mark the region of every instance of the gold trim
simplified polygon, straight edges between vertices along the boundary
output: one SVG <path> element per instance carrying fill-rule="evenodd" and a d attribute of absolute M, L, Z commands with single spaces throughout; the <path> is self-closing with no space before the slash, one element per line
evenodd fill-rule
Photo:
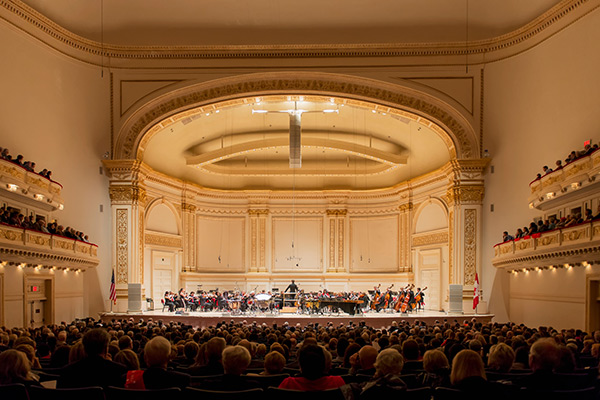
<path fill-rule="evenodd" d="M 174 237 L 157 234 L 146 233 L 144 239 L 144 243 L 147 245 L 156 245 L 161 246 L 178 248 L 182 248 L 183 244 L 183 241 L 181 237 Z"/>
<path fill-rule="evenodd" d="M 448 232 L 438 232 L 440 233 L 428 234 L 430 235 L 419 236 L 413 237 L 412 243 L 413 247 L 426 245 L 437 244 L 444 244 L 448 243 L 449 237 Z"/>

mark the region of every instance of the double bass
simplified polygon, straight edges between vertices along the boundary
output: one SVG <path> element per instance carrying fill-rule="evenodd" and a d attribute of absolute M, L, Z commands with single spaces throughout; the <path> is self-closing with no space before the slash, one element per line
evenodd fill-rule
<path fill-rule="evenodd" d="M 371 302 L 371 309 L 376 310 L 377 307 L 376 307 L 379 301 L 379 299 L 381 295 L 379 289 L 381 286 L 381 282 L 375 289 L 375 294 Z"/>
<path fill-rule="evenodd" d="M 384 296 L 383 308 L 388 308 L 390 299 L 391 299 L 391 294 L 390 292 L 394 285 L 393 283 L 391 286 L 386 289 L 386 292 Z"/>
<path fill-rule="evenodd" d="M 400 291 L 395 303 L 394 308 L 395 311 L 399 311 L 401 307 L 406 296 L 407 291 L 410 286 L 410 284 L 409 284 L 406 286 Z"/>
<path fill-rule="evenodd" d="M 402 303 L 400 310 L 402 313 L 406 313 L 408 309 L 409 305 L 410 297 L 410 292 L 409 292 L 414 286 L 414 284 L 410 284 L 412 285 L 407 289 L 404 299 L 404 300 Z"/>

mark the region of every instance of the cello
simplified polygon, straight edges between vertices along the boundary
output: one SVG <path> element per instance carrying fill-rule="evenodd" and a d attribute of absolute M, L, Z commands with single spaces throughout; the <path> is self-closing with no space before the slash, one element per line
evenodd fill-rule
<path fill-rule="evenodd" d="M 426 287 L 422 288 L 424 289 L 419 290 L 415 296 L 415 301 L 413 305 L 412 306 L 413 309 L 417 307 L 417 305 L 419 305 L 422 299 L 422 293 L 428 288 Z"/>
<path fill-rule="evenodd" d="M 391 294 L 390 292 L 394 285 L 393 283 L 391 286 L 386 289 L 386 293 L 384 297 L 384 301 L 383 308 L 388 308 L 390 297 L 391 299 Z"/>
<path fill-rule="evenodd" d="M 394 308 L 395 311 L 399 311 L 403 303 L 405 296 L 405 294 L 408 289 L 410 285 L 409 283 L 407 286 L 406 286 L 400 291 L 395 303 Z"/>
<path fill-rule="evenodd" d="M 414 285 L 411 285 L 407 290 L 406 294 L 405 295 L 404 300 L 401 306 L 401 311 L 402 313 L 406 313 L 409 305 L 410 297 L 410 291 Z"/>
<path fill-rule="evenodd" d="M 376 310 L 376 307 L 378 303 L 379 299 L 381 295 L 379 289 L 381 287 L 381 283 L 376 287 L 374 287 L 375 291 L 375 293 L 374 297 L 371 302 L 371 309 Z"/>

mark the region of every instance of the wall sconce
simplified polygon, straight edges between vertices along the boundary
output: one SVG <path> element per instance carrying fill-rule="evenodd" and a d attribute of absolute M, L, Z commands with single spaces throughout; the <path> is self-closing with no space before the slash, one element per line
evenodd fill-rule
<path fill-rule="evenodd" d="M 7 189 L 12 192 L 16 192 L 18 188 L 18 186 L 14 184 L 7 184 Z"/>
<path fill-rule="evenodd" d="M 44 197 L 42 194 L 34 194 L 34 198 L 39 201 L 43 201 Z"/>

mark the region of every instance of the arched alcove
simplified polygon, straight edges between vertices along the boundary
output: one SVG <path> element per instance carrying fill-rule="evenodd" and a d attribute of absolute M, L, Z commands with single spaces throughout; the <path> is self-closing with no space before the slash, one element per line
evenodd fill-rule
<path fill-rule="evenodd" d="M 448 214 L 446 209 L 442 202 L 436 199 L 437 200 L 429 200 L 418 209 L 415 214 L 414 233 L 421 233 L 443 229 L 448 227 Z"/>
<path fill-rule="evenodd" d="M 149 206 L 146 215 L 146 221 L 145 225 L 146 229 L 151 231 L 176 235 L 180 235 L 180 225 L 179 218 L 173 206 L 165 202 L 160 201 L 156 201 Z"/>

